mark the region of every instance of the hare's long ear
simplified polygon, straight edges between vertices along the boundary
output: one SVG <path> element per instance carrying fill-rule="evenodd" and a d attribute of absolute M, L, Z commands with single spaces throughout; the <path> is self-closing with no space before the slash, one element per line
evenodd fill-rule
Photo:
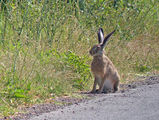
<path fill-rule="evenodd" d="M 105 47 L 106 43 L 111 35 L 115 32 L 115 30 L 113 31 L 107 35 L 104 39 L 103 44 L 101 46 L 103 49 Z"/>
<path fill-rule="evenodd" d="M 98 40 L 99 44 L 102 44 L 104 39 L 104 33 L 102 28 L 99 28 L 98 33 Z"/>

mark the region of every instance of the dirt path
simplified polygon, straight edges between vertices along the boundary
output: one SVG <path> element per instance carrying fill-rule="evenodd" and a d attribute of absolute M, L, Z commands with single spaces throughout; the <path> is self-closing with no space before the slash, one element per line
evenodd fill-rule
<path fill-rule="evenodd" d="M 101 97 L 96 97 L 96 98 L 83 103 L 81 103 L 78 105 L 75 104 L 71 106 L 66 107 L 62 109 L 57 109 L 59 110 L 55 111 L 49 113 L 43 114 L 39 116 L 31 118 L 30 120 L 105 120 L 155 120 L 159 119 L 159 84 L 152 84 L 154 85 L 143 86 L 133 89 L 130 90 L 124 93 L 106 94 Z"/>
<path fill-rule="evenodd" d="M 142 104 L 146 103 L 146 105 L 149 109 L 149 104 L 151 104 L 155 106 L 158 106 L 153 104 L 153 100 L 157 99 L 159 101 L 157 97 L 155 96 L 159 96 L 158 92 L 159 84 L 159 76 L 142 77 L 137 80 L 137 82 L 134 82 L 130 84 L 121 84 L 120 86 L 121 90 L 117 93 L 113 94 L 86 94 L 87 98 L 88 99 L 67 98 L 59 98 L 55 100 L 58 102 L 63 103 L 63 105 L 59 105 L 52 103 L 45 104 L 35 105 L 29 108 L 22 108 L 27 112 L 22 114 L 18 114 L 18 116 L 14 117 L 6 117 L 0 120 L 12 119 L 13 120 L 26 120 L 30 119 L 31 120 L 36 118 L 37 119 L 58 119 L 58 115 L 62 117 L 63 114 L 67 119 L 67 117 L 69 118 L 72 112 L 72 118 L 74 118 L 74 116 L 80 116 L 84 117 L 86 116 L 82 113 L 88 113 L 90 116 L 90 120 L 92 115 L 93 118 L 95 118 L 93 115 L 99 116 L 100 118 L 100 114 L 103 113 L 107 115 L 108 120 L 110 116 L 115 116 L 119 117 L 115 114 L 117 114 L 121 111 L 120 116 L 124 116 L 124 114 L 128 114 L 131 116 L 137 109 L 141 112 L 135 112 L 138 114 L 143 111 L 143 113 L 146 108 L 144 110 L 142 109 L 144 105 Z M 105 108 L 101 109 L 100 110 L 100 106 L 105 106 Z M 139 104 L 140 102 L 142 106 L 141 105 L 138 109 Z M 150 91 L 154 92 L 152 93 L 148 92 Z M 149 101 L 151 102 L 152 100 L 152 103 L 148 103 Z M 147 104 L 146 101 L 143 101 L 147 99 Z M 39 116 L 40 117 L 35 117 L 35 116 Z M 136 108 L 134 107 L 136 104 Z M 54 116 L 54 118 L 50 117 Z M 63 118 L 59 118 L 60 120 Z M 100 101 L 102 102 L 97 102 Z"/>

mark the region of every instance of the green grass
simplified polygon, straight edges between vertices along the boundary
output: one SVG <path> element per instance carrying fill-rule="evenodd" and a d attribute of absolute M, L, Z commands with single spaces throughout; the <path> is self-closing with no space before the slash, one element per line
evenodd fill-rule
<path fill-rule="evenodd" d="M 93 81 L 90 70 L 91 57 L 88 52 L 92 45 L 97 44 L 97 31 L 99 27 L 103 27 L 106 35 L 114 29 L 116 29 L 116 33 L 111 38 L 106 47 L 106 54 L 113 62 L 117 68 L 121 76 L 121 83 L 126 83 L 132 81 L 137 75 L 159 74 L 159 39 L 159 2 L 148 0 L 117 0 L 113 1 L 105 0 L 95 1 L 81 0 L 77 0 L 77 2 L 69 1 L 69 4 L 65 1 L 42 0 L 16 1 L 6 1 L 5 4 L 0 3 L 1 8 L 0 13 L 0 87 L 0 116 L 6 116 L 16 114 L 19 107 L 28 106 L 39 103 L 43 103 L 58 96 L 72 96 L 75 92 L 83 90 L 88 91 L 91 89 Z"/>

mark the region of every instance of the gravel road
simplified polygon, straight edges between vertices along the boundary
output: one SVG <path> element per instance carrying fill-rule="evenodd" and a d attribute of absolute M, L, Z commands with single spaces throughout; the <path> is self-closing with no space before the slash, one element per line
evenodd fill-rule
<path fill-rule="evenodd" d="M 12 116 L 1 118 L 0 119 L 1 120 L 35 120 L 104 120 L 102 119 L 111 120 L 117 120 L 115 119 L 122 120 L 159 120 L 159 86 L 159 75 L 154 75 L 152 76 L 146 76 L 138 77 L 137 80 L 128 84 L 120 84 L 120 91 L 117 92 L 119 93 L 107 94 L 90 94 L 84 93 L 85 98 L 77 98 L 63 97 L 57 98 L 52 101 L 58 101 L 56 102 L 61 103 L 63 104 L 47 103 L 39 104 L 28 107 L 20 108 L 19 111 L 24 111 L 25 113 L 21 112 L 16 115 L 17 116 Z"/>
<path fill-rule="evenodd" d="M 100 97 L 96 96 L 94 99 L 81 103 L 77 104 L 73 104 L 73 105 L 58 109 L 49 113 L 45 113 L 41 115 L 34 117 L 30 118 L 30 120 L 158 120 L 159 118 L 159 85 L 158 83 L 156 84 L 139 86 L 139 87 L 132 89 L 130 89 L 122 93 L 104 94 L 100 95 Z"/>

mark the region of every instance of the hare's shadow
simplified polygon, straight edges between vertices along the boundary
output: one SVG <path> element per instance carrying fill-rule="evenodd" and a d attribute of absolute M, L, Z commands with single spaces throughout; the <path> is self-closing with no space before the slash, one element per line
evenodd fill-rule
<path fill-rule="evenodd" d="M 81 92 L 81 94 L 99 94 L 98 91 L 100 89 L 96 89 L 96 92 L 94 93 L 92 93 L 89 91 L 86 92 L 86 91 Z M 100 94 L 106 94 L 110 92 L 104 91 L 101 93 Z"/>

